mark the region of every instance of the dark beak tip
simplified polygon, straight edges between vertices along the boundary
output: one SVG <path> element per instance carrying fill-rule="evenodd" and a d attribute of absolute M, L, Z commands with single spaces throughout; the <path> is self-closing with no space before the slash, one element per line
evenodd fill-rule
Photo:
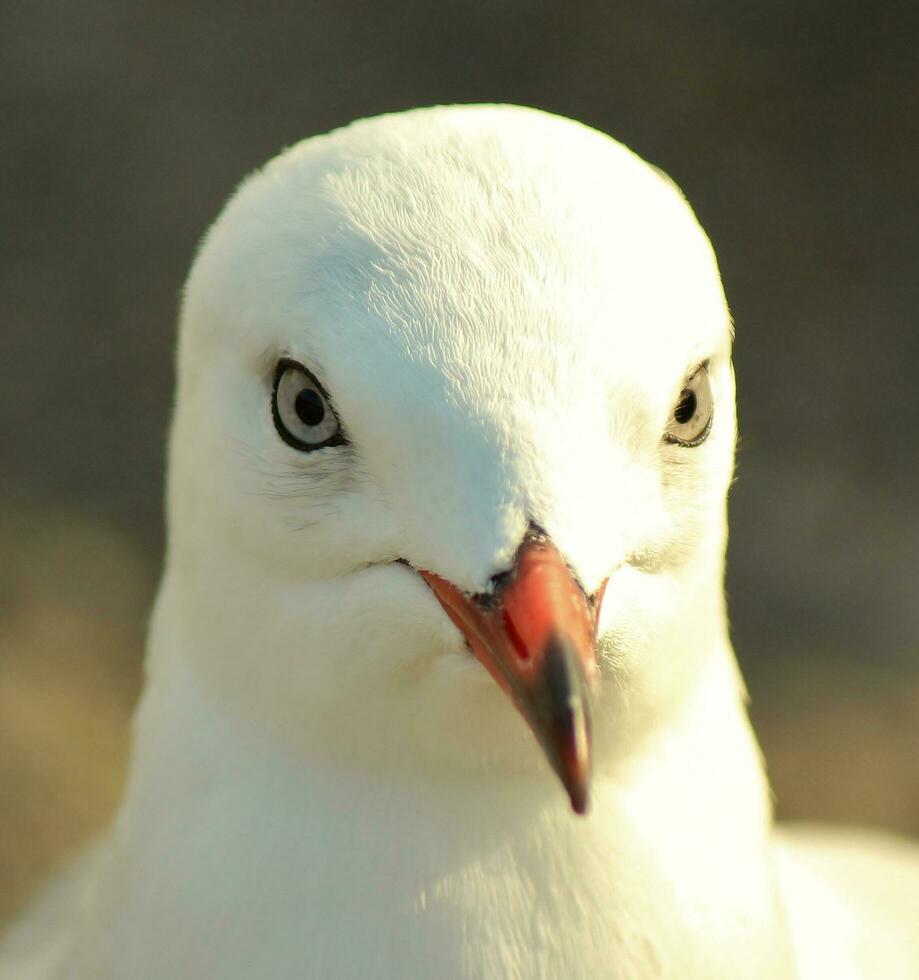
<path fill-rule="evenodd" d="M 545 685 L 541 697 L 536 700 L 533 727 L 569 799 L 573 812 L 579 815 L 585 815 L 589 808 L 591 773 L 591 700 L 588 682 L 576 647 L 563 636 L 554 635 L 548 647 L 545 660 Z"/>
<path fill-rule="evenodd" d="M 587 814 L 590 804 L 588 786 L 584 783 L 566 787 L 573 812 L 579 816 L 583 816 Z"/>
<path fill-rule="evenodd" d="M 577 815 L 584 815 L 588 811 L 590 803 L 591 768 L 587 743 L 576 746 L 581 751 L 576 751 L 566 754 L 557 770 L 558 775 L 569 798 L 572 809 Z"/>

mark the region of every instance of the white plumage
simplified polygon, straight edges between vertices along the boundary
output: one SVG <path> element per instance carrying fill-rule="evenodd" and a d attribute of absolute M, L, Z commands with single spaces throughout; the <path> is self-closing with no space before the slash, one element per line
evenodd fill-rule
<path fill-rule="evenodd" d="M 9 935 L 0 955 L 2 980 L 102 980 L 354 978 L 629 978 L 791 978 L 818 978 L 919 976 L 919 859 L 908 844 L 775 838 L 764 771 L 748 723 L 723 611 L 722 572 L 735 428 L 730 322 L 710 244 L 675 186 L 612 139 L 562 118 L 510 106 L 424 109 L 365 121 L 294 146 L 242 185 L 204 241 L 184 295 L 169 473 L 167 565 L 151 628 L 148 671 L 127 795 L 111 833 L 49 891 Z M 587 817 L 575 816 L 525 722 L 476 658 L 434 594 L 441 579 L 465 596 L 492 592 L 533 524 L 551 541 L 584 597 L 602 593 L 596 650 L 601 676 L 592 693 L 593 800 Z M 319 401 L 272 410 L 272 388 L 287 360 L 306 367 L 330 399 L 347 441 L 306 452 L 280 437 L 285 409 L 306 419 Z M 704 364 L 715 407 L 709 434 L 695 447 L 664 439 L 688 380 Z"/>

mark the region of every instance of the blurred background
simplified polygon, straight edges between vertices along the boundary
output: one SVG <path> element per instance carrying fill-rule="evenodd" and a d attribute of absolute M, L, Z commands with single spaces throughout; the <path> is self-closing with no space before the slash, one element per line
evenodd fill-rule
<path fill-rule="evenodd" d="M 178 293 L 199 237 L 242 176 L 291 142 L 359 117 L 421 104 L 503 100 L 539 106 L 610 132 L 677 179 L 715 243 L 736 324 L 741 436 L 728 571 L 733 633 L 782 817 L 854 821 L 919 833 L 919 605 L 916 601 L 919 479 L 919 329 L 919 147 L 917 7 L 909 2 L 611 2 L 416 0 L 406 2 L 178 0 L 45 0 L 0 7 L 0 102 L 4 134 L 0 168 L 0 916 L 11 913 L 43 874 L 108 819 L 121 791 L 133 703 L 139 690 L 144 628 L 162 557 L 162 486 Z"/>

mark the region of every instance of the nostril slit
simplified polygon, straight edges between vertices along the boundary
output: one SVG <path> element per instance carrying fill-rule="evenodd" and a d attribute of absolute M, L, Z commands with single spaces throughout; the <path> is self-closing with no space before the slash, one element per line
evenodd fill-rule
<path fill-rule="evenodd" d="M 507 610 L 504 609 L 502 614 L 505 631 L 516 653 L 521 660 L 526 661 L 530 660 L 530 655 Z"/>
<path fill-rule="evenodd" d="M 526 541 L 542 541 L 548 538 L 546 530 L 539 524 L 535 521 L 530 521 L 524 539 Z"/>

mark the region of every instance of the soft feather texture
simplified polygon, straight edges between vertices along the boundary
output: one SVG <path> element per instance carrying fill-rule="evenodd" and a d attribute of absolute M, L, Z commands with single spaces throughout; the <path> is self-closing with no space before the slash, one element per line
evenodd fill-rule
<path fill-rule="evenodd" d="M 819 978 L 824 934 L 789 929 L 781 884 L 794 889 L 796 859 L 773 845 L 768 793 L 726 631 L 721 578 L 735 430 L 730 321 L 710 244 L 674 184 L 613 140 L 568 120 L 514 106 L 431 108 L 365 121 L 294 146 L 242 185 L 204 241 L 185 290 L 178 363 L 178 392 L 170 451 L 168 559 L 151 630 L 147 688 L 139 713 L 132 777 L 118 821 L 95 855 L 12 932 L 0 976 L 23 980 L 195 977 L 565 978 L 781 978 L 795 976 L 794 956 Z M 600 627 L 602 681 L 594 711 L 595 791 L 591 815 L 575 819 L 521 719 L 476 661 L 408 561 L 478 592 L 508 564 L 530 520 L 546 528 L 589 591 L 609 576 Z M 271 380 L 280 357 L 301 360 L 328 389 L 352 444 L 303 455 L 277 437 L 270 412 Z M 708 441 L 690 450 L 660 438 L 686 376 L 708 361 L 716 408 Z M 905 934 L 896 949 L 916 976 L 919 955 Z"/>

